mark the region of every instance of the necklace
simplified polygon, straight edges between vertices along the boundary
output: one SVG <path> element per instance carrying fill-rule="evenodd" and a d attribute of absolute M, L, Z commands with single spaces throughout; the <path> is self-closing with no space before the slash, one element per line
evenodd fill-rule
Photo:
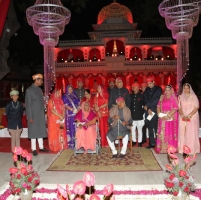
<path fill-rule="evenodd" d="M 16 105 L 15 107 L 13 100 L 11 103 L 12 103 L 12 107 L 16 110 L 17 109 L 19 105 L 19 101 L 18 100 Z"/>

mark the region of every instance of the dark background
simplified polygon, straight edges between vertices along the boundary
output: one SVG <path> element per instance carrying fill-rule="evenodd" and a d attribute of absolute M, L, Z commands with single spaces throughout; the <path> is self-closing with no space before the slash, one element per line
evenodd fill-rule
<path fill-rule="evenodd" d="M 19 30 L 11 37 L 8 49 L 10 53 L 10 57 L 7 63 L 15 63 L 15 67 L 11 66 L 11 71 L 20 67 L 22 70 L 27 68 L 31 71 L 30 75 L 38 71 L 34 66 L 39 66 L 43 67 L 43 46 L 40 44 L 38 36 L 34 34 L 32 27 L 27 24 L 26 15 L 25 13 L 27 8 L 35 3 L 35 0 L 14 0 L 14 4 L 17 16 L 21 26 Z M 62 4 L 66 7 L 71 10 L 71 18 L 70 23 L 66 26 L 65 31 L 61 37 L 60 35 L 60 40 L 89 39 L 87 32 L 93 31 L 92 24 L 96 24 L 99 11 L 105 6 L 113 2 L 112 0 L 61 0 Z M 126 6 L 132 11 L 134 23 L 138 23 L 138 29 L 142 31 L 142 37 L 171 37 L 171 31 L 166 28 L 164 17 L 161 17 L 158 11 L 158 7 L 162 0 L 117 0 L 117 2 Z M 193 35 L 189 42 L 190 64 L 188 73 L 183 82 L 190 82 L 197 93 L 199 93 L 199 86 L 201 87 L 201 38 L 201 23 L 200 21 L 193 31 Z"/>

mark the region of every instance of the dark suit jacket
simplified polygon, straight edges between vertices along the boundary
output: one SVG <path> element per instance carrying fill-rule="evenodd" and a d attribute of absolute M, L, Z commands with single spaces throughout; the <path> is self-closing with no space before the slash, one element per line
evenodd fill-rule
<path fill-rule="evenodd" d="M 137 94 L 130 94 L 131 102 L 131 108 L 130 106 L 132 118 L 134 121 L 140 120 L 143 120 L 144 109 L 143 108 L 143 93 L 142 95 L 139 91 Z"/>
<path fill-rule="evenodd" d="M 116 105 L 116 99 L 120 97 L 123 97 L 125 101 L 127 107 L 130 108 L 130 104 L 131 104 L 129 91 L 125 88 L 115 88 L 111 90 L 109 94 L 109 98 L 108 107 L 109 109 L 112 108 L 112 105 Z"/>
<path fill-rule="evenodd" d="M 161 87 L 155 85 L 153 88 L 151 88 L 147 87 L 143 94 L 144 105 L 149 109 L 146 110 L 150 109 L 157 114 L 156 111 L 157 105 L 159 100 L 162 93 L 162 91 Z M 145 115 L 147 115 L 147 112 L 145 112 Z"/>
<path fill-rule="evenodd" d="M 18 107 L 15 109 L 12 105 L 12 101 L 10 101 L 6 106 L 6 114 L 8 122 L 8 127 L 6 128 L 16 130 L 18 125 L 19 130 L 20 129 L 22 128 L 22 120 L 23 110 L 23 106 L 22 102 L 18 101 L 19 103 Z M 15 103 L 14 105 L 16 105 Z"/>

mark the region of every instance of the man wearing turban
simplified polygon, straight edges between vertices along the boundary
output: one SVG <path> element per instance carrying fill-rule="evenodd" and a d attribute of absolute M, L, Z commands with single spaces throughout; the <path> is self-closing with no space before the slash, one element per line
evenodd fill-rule
<path fill-rule="evenodd" d="M 85 90 L 83 86 L 84 86 L 84 82 L 83 79 L 79 78 L 77 80 L 77 89 L 76 87 L 75 91 L 80 100 L 84 97 L 84 92 Z"/>
<path fill-rule="evenodd" d="M 149 145 L 145 148 L 154 148 L 156 143 L 154 135 L 157 133 L 158 120 L 157 111 L 157 105 L 159 100 L 162 93 L 162 91 L 161 87 L 155 85 L 155 83 L 152 77 L 147 77 L 147 84 L 148 86 L 143 94 L 144 105 L 145 115 L 145 122 L 147 125 L 149 132 Z M 149 116 L 153 117 L 151 119 L 151 120 L 146 118 Z"/>
<path fill-rule="evenodd" d="M 28 138 L 31 139 L 31 146 L 32 152 L 34 156 L 37 156 L 38 154 L 36 150 L 36 138 L 38 141 L 39 147 L 39 151 L 46 152 L 48 152 L 48 150 L 44 148 L 43 143 L 43 138 L 46 138 L 47 136 L 46 128 L 45 115 L 44 101 L 42 89 L 40 87 L 43 83 L 43 75 L 41 74 L 36 74 L 31 77 L 33 78 L 34 82 L 31 86 L 27 88 L 25 95 L 25 105 L 26 113 L 28 124 Z"/>
<path fill-rule="evenodd" d="M 110 94 L 110 93 L 115 87 L 115 79 L 114 78 L 110 78 L 108 81 L 109 88 L 107 90 L 109 94 Z"/>
<path fill-rule="evenodd" d="M 15 151 L 14 150 L 14 147 L 19 147 L 20 145 L 20 137 L 22 130 L 22 122 L 23 110 L 23 106 L 22 102 L 18 101 L 19 96 L 19 92 L 16 90 L 12 90 L 10 93 L 11 101 L 7 103 L 5 110 L 8 123 L 7 127 L 11 136 L 11 152 Z"/>
<path fill-rule="evenodd" d="M 131 105 L 130 110 L 131 108 L 131 113 L 133 121 L 132 132 L 132 137 L 133 143 L 132 141 L 133 147 L 136 143 L 136 127 L 138 131 L 138 147 L 142 147 L 142 128 L 144 125 L 144 121 L 143 116 L 144 112 L 143 105 L 143 93 L 142 95 L 139 91 L 139 84 L 137 82 L 132 85 L 132 87 L 133 93 L 130 95 L 131 99 Z"/>
<path fill-rule="evenodd" d="M 129 135 L 130 134 L 130 130 L 129 125 L 133 124 L 132 123 L 131 112 L 129 108 L 127 107 L 126 107 L 124 98 L 120 97 L 116 99 L 116 101 L 117 105 L 113 106 L 109 111 L 109 116 L 108 123 L 110 124 L 110 128 L 107 134 L 107 140 L 110 147 L 113 155 L 112 158 L 124 158 L 124 157 L 126 153 Z M 114 142 L 118 136 L 122 136 L 123 138 L 123 147 L 122 147 L 120 155 L 118 157 L 117 151 L 115 147 Z"/>

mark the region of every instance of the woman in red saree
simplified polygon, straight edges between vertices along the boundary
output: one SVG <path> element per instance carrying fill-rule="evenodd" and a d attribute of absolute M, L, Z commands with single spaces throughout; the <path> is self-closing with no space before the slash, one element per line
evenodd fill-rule
<path fill-rule="evenodd" d="M 81 110 L 76 114 L 75 119 L 77 121 L 76 138 L 76 149 L 80 149 L 82 147 L 84 148 L 85 152 L 86 153 L 88 149 L 94 151 L 96 146 L 96 137 L 97 139 L 96 125 L 95 125 L 97 118 L 95 113 L 90 109 L 90 105 L 89 102 L 86 101 L 81 104 Z"/>
<path fill-rule="evenodd" d="M 98 92 L 95 98 L 94 99 L 94 106 L 97 116 L 99 120 L 99 127 L 101 138 L 101 143 L 102 147 L 108 146 L 107 139 L 106 140 L 106 135 L 108 131 L 108 95 L 109 97 L 106 87 L 103 85 L 98 85 L 98 89 L 97 87 Z"/>
<path fill-rule="evenodd" d="M 61 98 L 61 95 L 59 90 L 54 90 L 50 97 L 48 104 L 48 136 L 49 146 L 50 150 L 54 151 L 58 151 L 67 148 L 66 127 L 65 129 L 64 122 L 64 115 L 65 109 L 64 104 Z"/>

